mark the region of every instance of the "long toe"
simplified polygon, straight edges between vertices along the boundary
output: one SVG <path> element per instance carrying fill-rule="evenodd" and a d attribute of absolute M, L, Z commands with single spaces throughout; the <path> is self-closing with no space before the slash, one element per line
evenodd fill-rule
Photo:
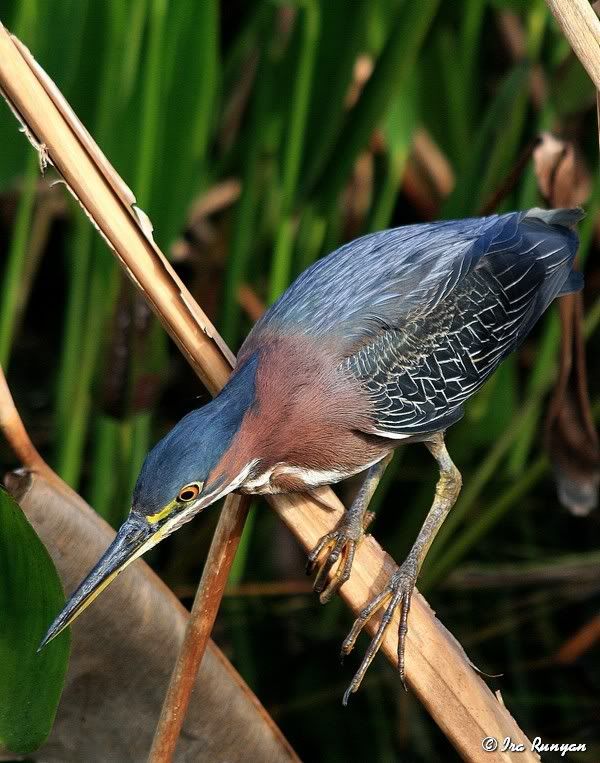
<path fill-rule="evenodd" d="M 350 632 L 342 644 L 341 652 L 342 656 L 346 656 L 351 652 L 360 633 L 368 622 L 377 612 L 386 600 L 392 595 L 388 585 L 383 590 L 368 603 L 359 614 L 354 623 Z"/>
<path fill-rule="evenodd" d="M 313 590 L 320 595 L 325 589 L 327 587 L 329 574 L 336 564 L 342 555 L 344 543 L 338 539 L 331 547 L 318 570 L 313 586 Z"/>
<path fill-rule="evenodd" d="M 353 563 L 356 547 L 356 542 L 352 540 L 347 540 L 341 552 L 341 556 L 339 564 L 335 574 L 328 584 L 326 588 L 320 592 L 320 603 L 325 604 L 339 591 L 343 584 L 349 580 Z"/>
<path fill-rule="evenodd" d="M 317 565 L 319 558 L 327 546 L 331 547 L 334 539 L 334 531 L 327 533 L 321 537 L 308 556 L 306 566 L 306 575 L 312 575 Z"/>
<path fill-rule="evenodd" d="M 348 654 L 353 648 L 358 636 L 368 622 L 386 605 L 379 625 L 358 670 L 344 696 L 343 704 L 346 705 L 351 694 L 357 691 L 374 657 L 381 646 L 388 628 L 397 609 L 400 609 L 400 621 L 398 631 L 398 668 L 401 680 L 405 689 L 405 646 L 407 630 L 407 622 L 411 599 L 416 579 L 416 567 L 412 560 L 408 559 L 394 574 L 386 586 L 360 613 L 342 646 L 342 656 Z"/>
<path fill-rule="evenodd" d="M 360 686 L 365 675 L 372 661 L 379 650 L 387 629 L 393 617 L 395 611 L 401 598 L 401 591 L 395 591 L 393 594 L 390 602 L 386 608 L 380 623 L 374 636 L 364 656 L 360 666 L 345 694 L 344 693 L 343 704 L 347 705 L 350 694 L 356 692 Z"/>

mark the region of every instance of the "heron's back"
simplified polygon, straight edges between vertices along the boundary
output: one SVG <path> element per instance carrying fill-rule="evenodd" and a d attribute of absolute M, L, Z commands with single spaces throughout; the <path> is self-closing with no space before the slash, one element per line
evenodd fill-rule
<path fill-rule="evenodd" d="M 479 388 L 503 359 L 518 346 L 555 296 L 581 287 L 581 276 L 571 272 L 578 241 L 571 227 L 582 215 L 581 210 L 533 210 L 481 218 L 408 226 L 367 236 L 345 245 L 304 272 L 258 322 L 243 347 L 247 351 L 257 348 L 265 336 L 299 334 L 337 344 L 342 371 L 355 377 L 368 396 L 373 414 L 372 431 L 387 437 L 404 437 L 445 428 L 462 415 L 462 403 Z"/>

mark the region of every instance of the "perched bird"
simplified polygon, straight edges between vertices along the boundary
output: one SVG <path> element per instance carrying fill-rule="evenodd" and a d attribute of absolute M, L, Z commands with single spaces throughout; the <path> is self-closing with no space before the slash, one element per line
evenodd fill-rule
<path fill-rule="evenodd" d="M 459 494 L 462 480 L 444 445 L 444 431 L 463 416 L 463 403 L 479 389 L 506 356 L 520 344 L 555 297 L 582 288 L 582 275 L 571 270 L 579 241 L 572 228 L 584 215 L 580 209 L 536 210 L 408 226 L 368 235 L 345 245 L 308 268 L 256 324 L 240 350 L 235 371 L 219 395 L 207 405 L 186 415 L 148 454 L 134 489 L 132 508 L 111 546 L 72 596 L 49 629 L 43 645 L 63 630 L 128 564 L 208 506 L 232 491 L 263 494 L 304 491 L 361 473 L 365 475 L 359 493 L 333 531 L 326 534 L 309 556 L 309 568 L 318 568 L 314 588 L 326 602 L 350 576 L 355 549 L 365 530 L 368 503 L 397 445 L 422 441 L 438 463 L 440 474 L 432 506 L 406 560 L 360 614 L 341 650 L 347 654 L 370 616 L 385 606 L 382 622 L 343 700 L 356 690 L 379 647 L 394 610 L 400 606 L 399 671 L 404 679 L 404 645 L 411 597 L 421 565 L 436 534 Z"/>

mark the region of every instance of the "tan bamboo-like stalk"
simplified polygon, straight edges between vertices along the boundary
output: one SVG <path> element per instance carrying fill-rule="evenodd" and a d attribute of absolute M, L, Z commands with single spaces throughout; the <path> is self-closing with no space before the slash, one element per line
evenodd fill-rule
<path fill-rule="evenodd" d="M 557 21 L 573 50 L 588 73 L 597 90 L 600 90 L 600 22 L 588 0 L 546 0 L 547 4 Z"/>
<path fill-rule="evenodd" d="M 32 442 L 27 432 L 15 405 L 6 380 L 2 367 L 0 367 L 0 431 L 23 466 L 29 470 L 43 476 L 46 481 L 61 488 L 65 487 L 65 492 L 73 496 L 77 495 L 68 487 L 44 461 Z"/>
<path fill-rule="evenodd" d="M 232 357 L 215 330 L 151 239 L 148 222 L 134 208 L 135 199 L 75 117 L 54 86 L 19 42 L 0 26 L 0 86 L 44 160 L 54 165 L 116 255 L 127 273 L 148 300 L 164 325 L 209 389 L 214 392 L 224 384 L 230 371 Z M 460 645 L 438 620 L 422 596 L 415 592 L 410 613 L 407 646 L 407 681 L 462 757 L 471 761 L 509 761 L 512 755 L 499 749 L 489 753 L 482 748 L 482 739 L 492 737 L 501 743 L 506 737 L 525 746 L 518 759 L 525 761 L 537 759 L 525 735 L 499 699 L 492 693 L 474 670 Z M 343 509 L 333 492 L 322 489 L 319 502 L 309 496 L 273 496 L 271 505 L 307 550 L 312 548 L 320 536 L 336 522 Z M 367 537 L 357 551 L 351 580 L 342 587 L 341 596 L 355 614 L 391 573 L 394 563 L 372 537 Z M 396 615 L 384 639 L 381 652 L 396 665 L 398 619 Z M 369 624 L 368 630 L 373 632 L 379 622 L 377 616 Z M 331 506 L 331 511 L 323 510 L 323 502 Z"/>
<path fill-rule="evenodd" d="M 13 402 L 2 368 L 0 366 L 0 430 L 10 444 L 15 454 L 24 465 L 33 469 L 42 470 L 46 466 L 37 450 L 31 441 Z"/>
<path fill-rule="evenodd" d="M 184 637 L 162 706 L 149 757 L 149 763 L 167 763 L 172 760 L 183 725 L 198 671 L 208 643 L 247 516 L 249 505 L 248 497 L 234 496 L 232 501 L 224 506 L 213 537 L 200 582 L 197 589 Z"/>

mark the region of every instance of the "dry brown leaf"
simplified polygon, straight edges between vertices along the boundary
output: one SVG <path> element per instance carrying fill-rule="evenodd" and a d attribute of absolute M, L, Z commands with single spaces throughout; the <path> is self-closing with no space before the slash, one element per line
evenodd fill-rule
<path fill-rule="evenodd" d="M 453 191 L 455 184 L 455 178 L 454 171 L 450 162 L 432 136 L 425 128 L 421 127 L 415 133 L 413 141 L 413 151 L 414 157 L 427 174 L 439 198 L 444 199 Z"/>
<path fill-rule="evenodd" d="M 592 417 L 588 391 L 583 330 L 583 307 L 581 293 L 563 295 L 559 301 L 561 324 L 561 344 L 559 376 L 548 409 L 546 424 L 546 446 L 549 451 L 560 502 L 575 515 L 586 515 L 597 505 L 600 480 L 600 448 Z M 542 134 L 533 154 L 536 175 L 540 191 L 549 205 L 556 208 L 580 206 L 587 200 L 591 191 L 590 175 L 574 144 L 546 132 Z"/>
<path fill-rule="evenodd" d="M 374 63 L 372 57 L 366 53 L 358 56 L 354 64 L 353 75 L 352 80 L 348 88 L 345 99 L 345 106 L 348 110 L 355 106 L 366 84 L 370 78 L 374 67 Z"/>
<path fill-rule="evenodd" d="M 426 220 L 434 220 L 438 214 L 441 203 L 452 191 L 455 185 L 454 171 L 449 161 L 432 137 L 422 126 L 414 133 L 412 149 L 403 175 L 402 190 L 417 209 L 421 217 Z"/>
<path fill-rule="evenodd" d="M 588 199 L 591 191 L 591 180 L 588 170 L 573 143 L 558 138 L 548 132 L 541 133 L 539 142 L 533 152 L 534 165 L 539 188 L 542 195 L 549 205 L 556 208 L 581 206 Z"/>
<path fill-rule="evenodd" d="M 598 615 L 584 625 L 563 644 L 557 653 L 554 658 L 556 662 L 565 665 L 572 664 L 583 655 L 593 649 L 600 640 L 600 615 Z"/>
<path fill-rule="evenodd" d="M 266 307 L 264 303 L 250 286 L 246 284 L 241 284 L 238 289 L 238 301 L 243 310 L 254 323 L 264 314 Z"/>
<path fill-rule="evenodd" d="M 561 503 L 575 515 L 584 516 L 597 506 L 600 481 L 600 447 L 591 412 L 585 362 L 585 346 L 583 334 L 583 310 L 581 293 L 564 295 L 559 301 L 561 324 L 561 347 L 559 375 L 548 410 L 546 422 L 546 446 L 549 452 Z"/>
<path fill-rule="evenodd" d="M 373 190 L 374 170 L 373 152 L 364 150 L 358 157 L 355 163 L 351 177 L 344 190 L 341 205 L 344 217 L 343 226 L 343 234 L 345 239 L 351 239 L 359 236 L 363 228 L 366 217 L 370 208 Z"/>

